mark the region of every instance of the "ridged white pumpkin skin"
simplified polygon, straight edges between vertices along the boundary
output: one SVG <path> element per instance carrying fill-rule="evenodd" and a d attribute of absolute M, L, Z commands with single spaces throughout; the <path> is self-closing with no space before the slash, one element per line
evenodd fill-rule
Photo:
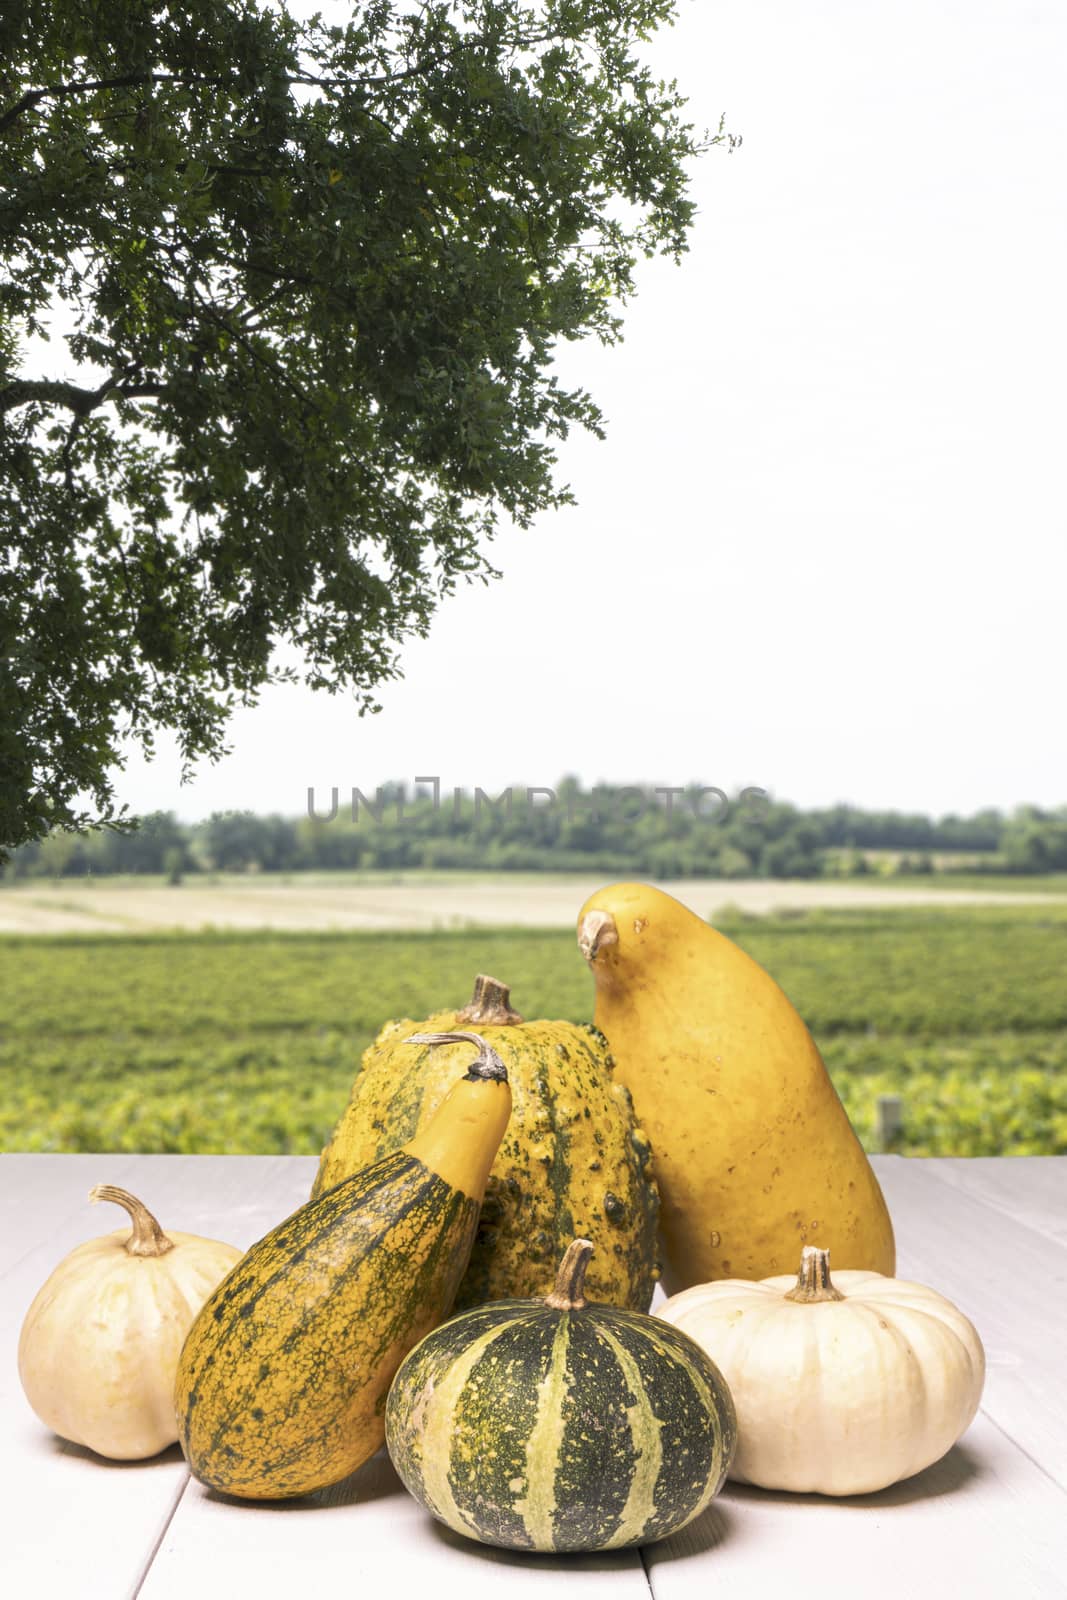
<path fill-rule="evenodd" d="M 923 1470 L 947 1453 L 973 1420 L 982 1394 L 985 1366 L 983 1347 L 974 1326 L 951 1302 L 925 1286 L 867 1271 L 845 1270 L 832 1275 L 842 1300 L 802 1303 L 784 1298 L 797 1285 L 795 1276 L 777 1276 L 759 1281 L 725 1280 L 694 1287 L 668 1299 L 657 1313 L 699 1342 L 722 1372 L 734 1398 L 738 1421 L 738 1445 L 729 1477 L 765 1488 L 839 1496 L 874 1492 Z"/>
<path fill-rule="evenodd" d="M 174 1385 L 180 1350 L 193 1320 L 206 1299 L 243 1253 L 224 1243 L 168 1229 L 174 1248 L 159 1256 L 134 1256 L 125 1249 L 131 1234 L 128 1227 L 82 1244 L 63 1260 L 37 1294 L 24 1320 L 18 1351 L 19 1374 L 28 1400 L 40 1420 L 62 1437 L 116 1460 L 151 1458 L 179 1439 L 174 1404 Z"/>

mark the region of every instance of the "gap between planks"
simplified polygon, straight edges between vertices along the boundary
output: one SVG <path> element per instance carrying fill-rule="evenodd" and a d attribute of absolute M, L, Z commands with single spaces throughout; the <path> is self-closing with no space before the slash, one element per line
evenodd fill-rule
<path fill-rule="evenodd" d="M 1067 1485 L 1061 1482 L 1011 1434 L 1002 1426 L 995 1416 L 991 1414 L 984 1404 L 980 1404 L 978 1412 L 1000 1435 L 1026 1458 L 1059 1492 L 1067 1496 Z"/>
<path fill-rule="evenodd" d="M 191 1474 L 187 1470 L 162 1521 L 158 1535 L 148 1551 L 130 1593 L 130 1600 L 138 1600 L 153 1564 L 192 1480 Z"/>

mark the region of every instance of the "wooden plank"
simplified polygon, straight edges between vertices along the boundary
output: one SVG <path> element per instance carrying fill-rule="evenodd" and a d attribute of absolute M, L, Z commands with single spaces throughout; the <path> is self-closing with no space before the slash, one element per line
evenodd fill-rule
<path fill-rule="evenodd" d="M 0 1156 L 0 1188 L 8 1220 L 0 1244 L 0 1280 L 27 1257 L 42 1250 L 53 1257 L 43 1276 L 75 1245 L 123 1226 L 123 1211 L 110 1205 L 89 1204 L 88 1191 L 97 1182 L 112 1182 L 133 1191 L 157 1214 L 163 1226 L 225 1239 L 244 1248 L 307 1199 L 318 1163 L 313 1157 L 92 1154 L 15 1154 Z"/>
<path fill-rule="evenodd" d="M 545 1597 L 563 1583 L 574 1600 L 649 1600 L 649 1587 L 638 1551 L 560 1558 L 533 1556 L 493 1549 L 460 1537 L 436 1522 L 405 1492 L 383 1450 L 337 1489 L 297 1501 L 262 1504 L 226 1500 L 191 1480 L 146 1577 L 138 1600 L 188 1600 L 189 1594 L 255 1594 L 263 1600 L 288 1600 L 305 1588 L 312 1573 L 333 1573 L 346 1593 L 408 1597 L 426 1593 L 436 1600 L 497 1600 L 501 1597 Z"/>
<path fill-rule="evenodd" d="M 873 1600 L 935 1595 L 945 1589 L 979 1600 L 1027 1600 L 1064 1594 L 1067 1565 L 1067 1496 L 989 1420 L 980 1415 L 964 1440 L 940 1462 L 915 1478 L 874 1495 L 838 1500 L 811 1495 L 786 1496 L 731 1484 L 694 1525 L 643 1552 L 655 1600 L 706 1600 L 710 1592 L 748 1597 L 788 1594 L 792 1600 Z"/>
<path fill-rule="evenodd" d="M 4 1241 L 12 1258 L 0 1281 L 0 1409 L 6 1421 L 0 1432 L 0 1490 L 9 1532 L 4 1541 L 3 1592 L 8 1595 L 71 1594 L 82 1600 L 111 1600 L 134 1593 L 189 1477 L 177 1446 L 149 1463 L 109 1464 L 82 1448 L 59 1441 L 32 1415 L 17 1376 L 17 1340 L 29 1302 L 57 1263 L 82 1240 L 122 1225 L 121 1210 L 86 1203 L 92 1182 L 116 1180 L 144 1198 L 165 1224 L 247 1246 L 306 1197 L 316 1164 L 313 1158 L 141 1156 L 25 1156 L 8 1156 L 0 1166 L 0 1214 L 15 1221 Z"/>
<path fill-rule="evenodd" d="M 960 1158 L 926 1158 L 922 1167 L 944 1181 L 1063 1245 L 1067 1245 L 1067 1156 Z"/>
<path fill-rule="evenodd" d="M 0 1401 L 6 1415 L 0 1452 L 0 1494 L 3 1498 L 5 1530 L 3 1555 L 0 1559 L 0 1590 L 9 1597 L 77 1596 L 79 1600 L 117 1600 L 134 1594 L 189 1476 L 177 1445 L 149 1463 L 108 1463 L 77 1446 L 61 1442 L 41 1426 L 17 1393 L 17 1406 L 6 1382 Z M 14 1359 L 4 1350 L 5 1365 Z"/>
<path fill-rule="evenodd" d="M 0 1192 L 7 1207 L 5 1226 L 0 1238 L 0 1279 L 33 1250 L 57 1233 L 63 1224 L 73 1228 L 77 1243 L 107 1229 L 108 1224 L 100 1220 L 102 1214 L 86 1202 L 89 1190 L 106 1167 L 108 1181 L 130 1188 L 128 1178 L 138 1157 L 126 1155 L 97 1156 L 93 1155 L 44 1153 L 32 1156 L 5 1153 L 0 1156 Z M 85 1232 L 77 1234 L 78 1218 L 85 1214 Z"/>
<path fill-rule="evenodd" d="M 1067 1248 L 939 1177 L 928 1162 L 883 1156 L 874 1160 L 897 1231 L 898 1275 L 926 1283 L 954 1301 L 975 1324 L 986 1348 L 987 1373 L 983 1410 L 1062 1487 L 1067 1488 L 1067 1390 L 1062 1377 L 1062 1321 L 1067 1299 Z"/>

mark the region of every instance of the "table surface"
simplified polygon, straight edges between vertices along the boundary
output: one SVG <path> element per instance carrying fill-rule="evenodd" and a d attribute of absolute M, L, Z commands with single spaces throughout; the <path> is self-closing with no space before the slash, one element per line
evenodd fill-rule
<path fill-rule="evenodd" d="M 1064 1331 L 1067 1309 L 1067 1157 L 962 1160 L 874 1158 L 898 1232 L 899 1275 L 931 1284 L 952 1298 L 977 1325 L 988 1354 L 988 1376 L 980 1413 L 961 1443 L 927 1472 L 885 1491 L 845 1501 L 775 1494 L 730 1484 L 699 1519 L 673 1538 L 639 1551 L 561 1558 L 512 1554 L 465 1541 L 434 1522 L 403 1490 L 383 1451 L 337 1488 L 299 1501 L 256 1504 L 226 1501 L 191 1479 L 176 1446 L 148 1463 L 112 1464 L 52 1436 L 30 1412 L 17 1378 L 16 1351 L 20 1325 L 33 1295 L 59 1260 L 77 1244 L 107 1229 L 101 1210 L 85 1203 L 94 1182 L 121 1184 L 141 1196 L 164 1224 L 248 1246 L 306 1199 L 316 1164 L 313 1157 L 6 1155 L 0 1158 L 0 1400 L 0 1479 L 5 1529 L 0 1545 L 0 1593 L 12 1597 L 76 1596 L 78 1600 L 182 1600 L 245 1593 L 267 1600 L 324 1579 L 348 1595 L 391 1588 L 401 1600 L 432 1585 L 437 1597 L 542 1596 L 566 1582 L 568 1595 L 629 1600 L 706 1600 L 707 1595 L 809 1597 L 940 1596 L 947 1582 L 969 1598 L 1067 1595 L 1067 1388 Z"/>

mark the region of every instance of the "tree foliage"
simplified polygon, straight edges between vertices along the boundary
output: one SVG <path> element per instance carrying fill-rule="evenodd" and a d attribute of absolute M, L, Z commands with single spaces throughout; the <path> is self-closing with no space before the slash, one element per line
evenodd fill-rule
<path fill-rule="evenodd" d="M 686 193 L 686 160 L 706 144 L 683 119 L 681 96 L 639 61 L 640 42 L 672 16 L 674 0 L 429 0 L 419 5 L 367 0 L 340 26 L 248 0 L 23 0 L 0 17 L 0 517 L 0 845 L 117 814 L 111 774 L 130 735 L 151 750 L 153 729 L 173 730 L 187 763 L 221 753 L 228 711 L 277 675 L 277 646 L 292 646 L 310 685 L 351 692 L 362 711 L 396 670 L 399 641 L 425 631 L 438 600 L 464 578 L 492 576 L 484 546 L 501 514 L 520 523 L 570 497 L 554 480 L 554 445 L 574 425 L 601 431 L 595 400 L 552 375 L 552 352 L 560 339 L 615 339 L 640 256 L 683 251 L 694 208 Z"/>
<path fill-rule="evenodd" d="M 849 805 L 808 811 L 750 790 L 722 805 L 708 802 L 707 791 L 643 790 L 600 785 L 591 793 L 564 777 L 548 804 L 541 788 L 532 804 L 521 789 L 496 795 L 488 805 L 480 792 L 443 794 L 438 805 L 423 789 L 416 797 L 401 784 L 383 786 L 352 806 L 351 794 L 314 792 L 311 812 L 299 818 L 228 811 L 190 825 L 162 812 L 145 818 L 135 834 L 100 828 L 78 835 L 60 831 L 13 851 L 4 879 L 100 876 L 127 873 L 183 874 L 254 871 L 269 873 L 347 870 L 563 871 L 608 877 L 809 879 L 879 874 L 895 877 L 932 874 L 1031 875 L 1067 871 L 1067 807 L 1047 812 L 1028 805 L 1008 815 L 990 809 L 969 817 L 866 811 Z"/>

